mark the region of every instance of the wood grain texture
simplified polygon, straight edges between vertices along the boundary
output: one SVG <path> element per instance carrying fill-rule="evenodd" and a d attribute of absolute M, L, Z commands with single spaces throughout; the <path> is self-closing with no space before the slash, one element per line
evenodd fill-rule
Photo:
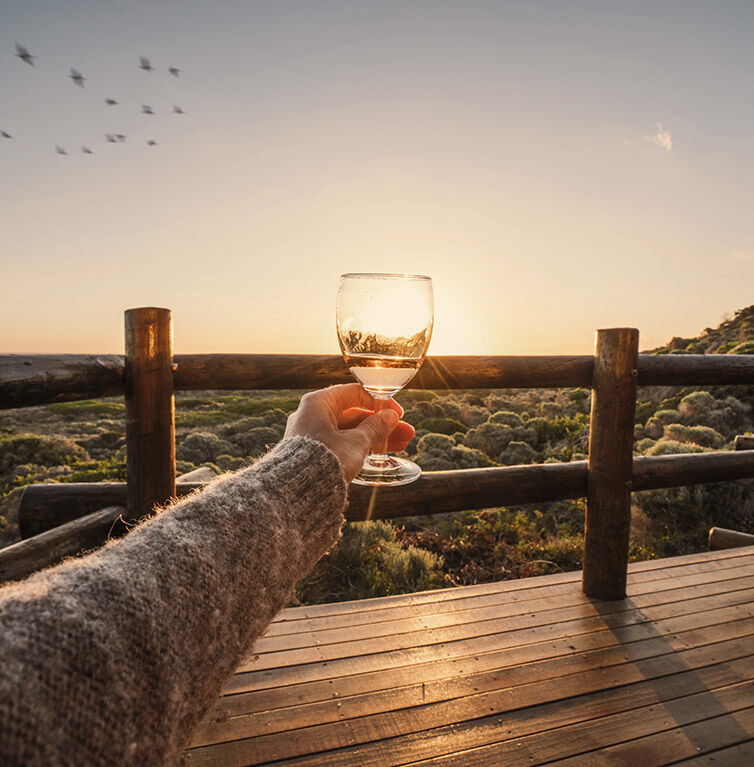
<path fill-rule="evenodd" d="M 2 354 L 0 358 L 0 409 L 12 408 L 122 394 L 124 390 L 124 357 L 119 355 L 22 355 Z M 226 389 L 312 389 L 353 380 L 339 355 L 274 355 L 188 354 L 176 355 L 175 390 Z M 542 357 L 526 356 L 430 356 L 408 388 L 466 389 L 590 386 L 592 377 L 593 357 L 568 355 Z M 754 355 L 644 355 L 638 359 L 638 385 L 750 384 L 754 382 Z"/>
<path fill-rule="evenodd" d="M 110 537 L 122 534 L 127 529 L 120 523 L 126 508 L 119 506 L 114 506 L 99 510 L 7 547 L 0 549 L 0 582 L 15 580 L 23 578 L 38 570 L 54 564 L 66 557 L 75 555 L 85 550 L 96 548 L 104 543 Z"/>
<path fill-rule="evenodd" d="M 176 355 L 175 390 L 232 389 L 308 389 L 325 387 L 334 383 L 348 383 L 354 380 L 340 355 L 209 354 Z M 588 385 L 591 380 L 592 357 L 582 356 L 436 356 L 427 358 L 408 388 L 433 389 L 556 387 Z"/>
<path fill-rule="evenodd" d="M 381 488 L 376 492 L 366 487 L 352 487 L 346 516 L 349 520 L 380 519 L 510 505 L 522 503 L 583 497 L 586 493 L 587 461 L 579 461 L 566 464 L 543 464 L 434 472 L 425 472 L 419 480 L 401 488 Z M 106 506 L 125 504 L 126 483 L 63 483 L 28 485 L 20 499 L 19 524 L 22 537 L 28 537 Z M 754 451 L 707 453 L 634 458 L 632 486 L 635 491 L 754 477 Z M 176 492 L 179 498 L 202 485 L 194 483 L 178 483 Z"/>
<path fill-rule="evenodd" d="M 754 384 L 754 355 L 719 354 L 699 355 L 652 355 L 644 354 L 639 356 L 638 371 L 638 382 L 640 386 L 661 385 L 713 385 Z"/>
<path fill-rule="evenodd" d="M 125 314 L 125 346 L 126 350 L 125 379 L 127 458 L 127 519 L 135 521 L 151 514 L 157 506 L 165 503 L 175 496 L 175 429 L 173 383 L 172 321 L 170 311 L 166 309 L 147 307 L 127 310 Z"/>
<path fill-rule="evenodd" d="M 6 409 L 124 394 L 124 357 L 116 355 L 26 355 L 4 354 L 0 356 L 0 409 Z"/>
<path fill-rule="evenodd" d="M 517 582 L 511 598 L 529 590 L 533 602 L 504 605 L 491 623 L 507 618 L 508 624 L 480 636 L 472 618 L 467 640 L 438 636 L 439 642 L 402 649 L 364 635 L 337 658 L 328 648 L 329 628 L 309 634 L 309 653 L 295 649 L 256 653 L 281 663 L 261 663 L 259 670 L 238 672 L 194 736 L 192 764 L 229 767 L 251 764 L 309 765 L 336 764 L 340 767 L 385 767 L 392 764 L 487 765 L 543 764 L 573 757 L 574 763 L 665 764 L 677 731 L 704 722 L 723 727 L 721 736 L 701 742 L 702 752 L 752 740 L 748 724 L 735 716 L 751 704 L 754 679 L 754 553 L 719 552 L 684 557 L 680 566 L 672 559 L 630 565 L 629 600 L 606 602 L 591 600 L 579 592 L 577 580 L 542 588 Z M 328 623 L 337 616 L 338 604 L 285 611 L 290 614 L 321 614 Z M 370 600 L 374 613 L 384 612 L 384 624 L 374 634 L 383 638 L 394 622 L 391 608 L 379 610 L 379 600 Z M 642 738 L 642 754 L 639 762 L 624 744 Z M 572 606 L 557 605 L 561 588 L 571 588 Z M 432 630 L 417 629 L 422 641 L 431 641 Z M 604 762 L 603 752 L 618 760 Z M 458 608 L 466 599 L 453 600 Z"/>
<path fill-rule="evenodd" d="M 583 591 L 590 596 L 606 599 L 621 599 L 625 597 L 630 520 L 632 465 L 639 332 L 632 328 L 601 329 L 597 333 L 590 424 L 586 522 L 585 526 Z"/>

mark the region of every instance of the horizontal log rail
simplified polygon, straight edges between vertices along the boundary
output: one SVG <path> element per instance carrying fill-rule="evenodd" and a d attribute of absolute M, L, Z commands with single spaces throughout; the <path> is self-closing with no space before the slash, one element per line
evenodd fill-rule
<path fill-rule="evenodd" d="M 310 389 L 353 380 L 339 355 L 186 354 L 174 356 L 174 390 L 239 389 Z M 0 409 L 4 409 L 124 394 L 124 356 L 118 355 L 0 355 Z M 591 386 L 594 360 L 592 356 L 430 356 L 408 388 L 445 389 L 548 388 Z M 638 385 L 705 385 L 754 383 L 754 355 L 642 355 L 638 359 Z"/>
<path fill-rule="evenodd" d="M 748 546 L 754 546 L 754 535 L 722 528 L 714 527 L 709 530 L 708 547 L 710 551 Z"/>
<path fill-rule="evenodd" d="M 395 488 L 381 488 L 376 492 L 365 486 L 352 486 L 346 516 L 348 520 L 385 519 L 578 498 L 586 495 L 587 461 L 577 461 L 565 464 L 558 463 L 430 472 L 426 472 L 415 483 Z M 19 525 L 23 538 L 33 536 L 106 506 L 124 505 L 126 497 L 126 483 L 62 483 L 28 485 L 20 500 Z M 749 478 L 754 478 L 754 450 L 705 454 L 690 454 L 633 458 L 631 489 L 637 491 Z M 178 482 L 177 495 L 182 496 L 203 485 Z"/>
<path fill-rule="evenodd" d="M 123 534 L 127 529 L 122 522 L 122 516 L 125 512 L 125 506 L 104 508 L 41 533 L 27 540 L 23 540 L 0 550 L 0 582 L 20 579 L 38 570 L 56 563 L 65 557 L 77 554 L 83 550 L 97 548 L 112 535 Z"/>

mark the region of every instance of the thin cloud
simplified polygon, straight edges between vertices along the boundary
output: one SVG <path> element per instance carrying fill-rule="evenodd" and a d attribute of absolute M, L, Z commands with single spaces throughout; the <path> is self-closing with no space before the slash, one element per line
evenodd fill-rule
<path fill-rule="evenodd" d="M 745 261 L 754 260 L 754 252 L 745 250 L 737 250 L 732 253 L 732 258 L 737 260 L 741 260 Z"/>
<path fill-rule="evenodd" d="M 656 131 L 654 135 L 645 135 L 644 139 L 649 142 L 655 144 L 668 151 L 672 151 L 673 145 L 672 137 L 670 131 L 664 129 L 661 123 L 657 122 L 656 125 Z"/>

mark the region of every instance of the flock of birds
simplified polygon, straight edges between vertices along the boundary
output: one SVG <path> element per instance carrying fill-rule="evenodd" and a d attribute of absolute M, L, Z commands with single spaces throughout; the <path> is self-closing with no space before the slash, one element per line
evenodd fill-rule
<path fill-rule="evenodd" d="M 14 55 L 27 64 L 32 66 L 36 66 L 34 62 L 35 56 L 24 46 L 16 42 Z M 76 69 L 71 67 L 69 77 L 76 86 L 85 88 L 86 77 Z M 125 134 L 118 133 L 112 134 L 107 133 L 104 138 L 107 143 L 124 143 L 128 139 Z M 151 73 L 155 70 L 148 57 L 140 56 L 138 67 L 147 73 Z M 141 114 L 154 116 L 156 113 L 150 105 L 141 105 Z M 118 106 L 120 102 L 111 97 L 106 97 L 103 102 L 109 107 Z M 171 66 L 166 69 L 173 77 L 180 77 L 181 71 L 178 67 Z M 55 153 L 62 155 L 68 155 L 68 151 L 63 147 L 56 144 Z M 179 105 L 173 105 L 172 113 L 180 115 L 184 114 L 184 110 Z M 13 135 L 0 128 L 0 138 L 13 139 Z M 87 146 L 81 145 L 81 151 L 85 154 L 94 154 L 93 150 Z M 145 143 L 149 146 L 157 146 L 157 141 L 149 138 Z"/>

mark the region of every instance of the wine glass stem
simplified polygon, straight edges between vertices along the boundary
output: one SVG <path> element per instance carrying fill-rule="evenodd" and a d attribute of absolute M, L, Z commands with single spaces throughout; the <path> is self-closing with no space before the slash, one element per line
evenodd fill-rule
<path fill-rule="evenodd" d="M 374 448 L 374 452 L 369 455 L 369 462 L 375 465 L 384 465 L 388 460 L 388 439 L 386 436 L 385 440 Z M 373 397 L 375 402 L 375 412 L 378 412 L 386 408 L 391 398 L 389 395 L 385 397 Z"/>

